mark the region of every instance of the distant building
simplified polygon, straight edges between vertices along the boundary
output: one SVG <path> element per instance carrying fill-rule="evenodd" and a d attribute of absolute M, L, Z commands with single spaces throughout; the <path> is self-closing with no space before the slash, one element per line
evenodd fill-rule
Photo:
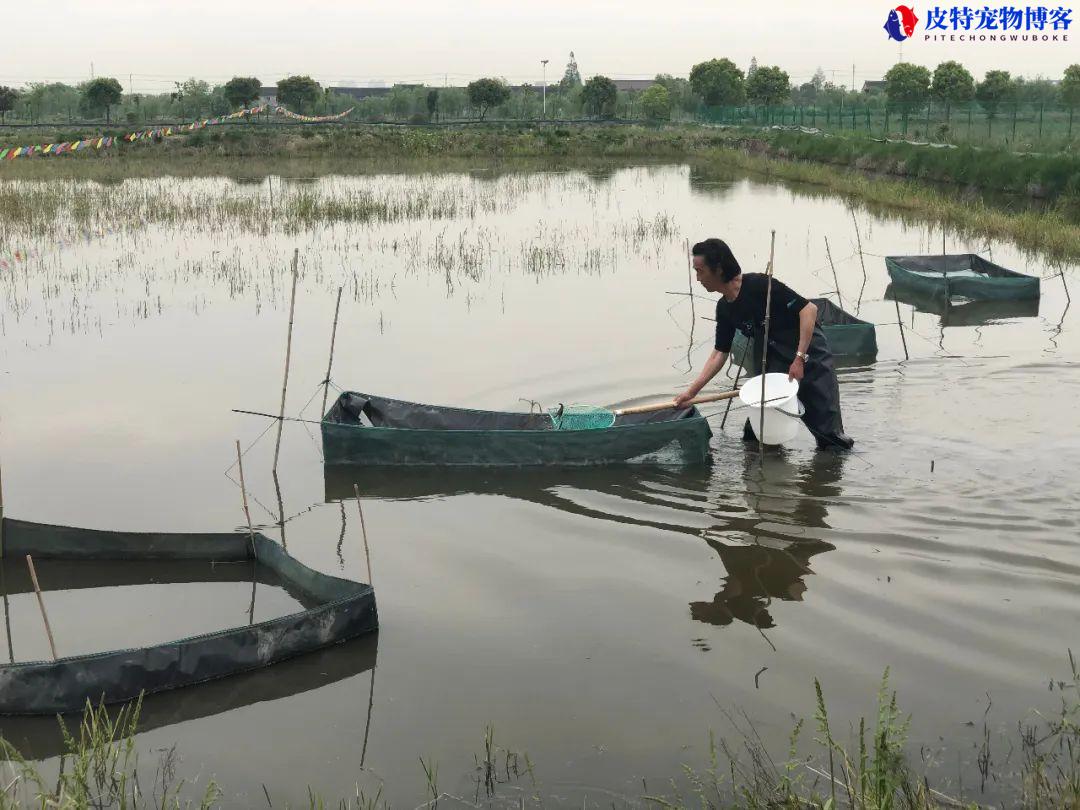
<path fill-rule="evenodd" d="M 868 94 L 882 93 L 885 91 L 886 83 L 884 80 L 877 80 L 873 81 L 864 81 L 861 92 Z"/>
<path fill-rule="evenodd" d="M 655 79 L 613 79 L 614 83 L 618 91 L 625 91 L 632 92 L 643 91 L 657 83 Z"/>

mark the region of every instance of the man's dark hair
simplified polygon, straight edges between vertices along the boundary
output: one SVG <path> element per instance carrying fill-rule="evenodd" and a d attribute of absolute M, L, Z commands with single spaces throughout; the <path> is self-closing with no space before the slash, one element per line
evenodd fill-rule
<path fill-rule="evenodd" d="M 719 271 L 723 280 L 727 283 L 742 273 L 741 268 L 729 247 L 725 242 L 717 238 L 710 238 L 694 245 L 692 249 L 692 255 L 702 257 L 706 266 L 714 272 Z"/>

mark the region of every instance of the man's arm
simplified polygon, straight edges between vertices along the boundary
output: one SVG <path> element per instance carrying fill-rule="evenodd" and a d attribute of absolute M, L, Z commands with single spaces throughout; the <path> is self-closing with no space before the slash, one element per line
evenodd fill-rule
<path fill-rule="evenodd" d="M 814 303 L 809 302 L 799 311 L 799 337 L 796 356 L 789 369 L 789 380 L 803 380 L 805 368 L 805 359 L 801 356 L 807 353 L 817 321 L 818 308 Z"/>
<path fill-rule="evenodd" d="M 723 367 L 729 353 L 715 349 L 711 353 L 699 375 L 686 391 L 675 398 L 674 403 L 675 407 L 684 407 L 686 403 L 698 395 L 702 388 L 718 374 Z"/>

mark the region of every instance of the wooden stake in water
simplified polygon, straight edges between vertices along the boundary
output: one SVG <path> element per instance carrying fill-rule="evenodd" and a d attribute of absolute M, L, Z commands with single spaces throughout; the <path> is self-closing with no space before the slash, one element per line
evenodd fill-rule
<path fill-rule="evenodd" d="M 688 264 L 688 292 L 691 308 L 691 323 L 688 350 L 687 353 L 688 367 L 692 370 L 691 352 L 693 348 L 694 338 L 694 329 L 696 318 L 696 311 L 694 299 L 693 286 L 694 273 L 692 257 L 690 253 L 689 239 L 684 241 Z"/>
<path fill-rule="evenodd" d="M 764 335 L 761 365 L 761 394 L 758 438 L 759 442 L 759 460 L 762 470 L 764 461 L 764 442 L 763 444 L 767 363 L 768 347 L 771 315 L 770 311 L 771 305 L 771 296 L 774 262 L 775 230 L 771 230 L 770 256 L 767 268 L 767 291 L 764 324 Z"/>
<path fill-rule="evenodd" d="M 746 357 L 751 347 L 750 341 L 747 341 L 743 348 L 734 381 L 732 391 L 738 390 L 738 385 L 742 370 L 743 370 Z M 726 404 L 724 415 L 721 422 L 721 430 L 726 424 L 726 420 L 729 414 L 733 399 L 729 399 Z"/>
<path fill-rule="evenodd" d="M 896 309 L 900 334 L 905 355 L 905 360 L 909 360 L 909 356 L 900 312 L 898 300 L 894 295 L 894 302 Z"/>
<path fill-rule="evenodd" d="M 285 413 L 286 394 L 291 354 L 291 344 L 294 316 L 295 296 L 298 273 L 298 249 L 295 249 L 292 264 L 292 281 L 286 351 L 285 366 L 278 426 L 275 448 L 273 471 L 277 470 L 284 417 Z"/>
<path fill-rule="evenodd" d="M 246 494 L 246 488 L 242 464 L 242 454 L 239 440 L 236 440 L 237 461 L 239 473 L 243 507 L 249 533 L 253 565 L 257 565 L 257 556 L 255 538 L 251 520 L 248 502 Z M 249 624 L 253 624 L 256 589 L 256 580 L 253 567 L 252 586 L 252 593 L 249 611 Z"/>
<path fill-rule="evenodd" d="M 0 558 L 2 558 L 4 554 L 4 533 L 3 529 L 4 515 L 3 497 L 2 480 L 2 476 L 0 476 Z"/>
<path fill-rule="evenodd" d="M 863 251 L 861 243 L 861 237 L 855 213 L 853 206 L 849 206 L 855 229 L 857 240 L 857 247 L 863 275 L 863 283 L 856 306 L 855 314 L 858 315 L 861 308 L 861 298 L 867 282 L 867 276 Z"/>
<path fill-rule="evenodd" d="M 343 286 L 339 287 L 335 309 L 330 346 L 328 365 L 326 375 L 324 382 L 324 393 L 320 415 L 320 420 L 326 415 L 326 405 L 334 352 L 340 304 Z"/>
<path fill-rule="evenodd" d="M 832 258 L 827 236 L 824 239 L 828 260 L 832 269 L 838 302 L 841 308 L 843 308 L 843 303 L 835 265 Z"/>
<path fill-rule="evenodd" d="M 44 623 L 52 655 L 54 662 L 58 658 L 52 632 L 45 608 L 42 595 L 33 561 L 31 555 L 27 554 L 26 559 L 34 589 L 36 594 L 39 607 Z"/>
<path fill-rule="evenodd" d="M 361 500 L 358 485 L 354 483 L 354 492 L 356 497 L 360 519 L 367 567 L 368 579 L 368 584 L 373 586 L 372 579 L 370 557 L 368 541 L 362 508 Z"/>
<path fill-rule="evenodd" d="M 246 488 L 242 462 L 242 455 L 240 441 L 236 440 L 237 461 L 242 495 L 242 502 L 247 524 L 251 546 L 252 558 L 257 559 L 254 533 L 250 515 L 248 500 L 246 494 Z"/>
<path fill-rule="evenodd" d="M 4 563 L 0 558 L 0 588 L 3 594 L 3 604 L 6 636 L 9 653 L 9 662 L 14 663 L 13 641 L 11 630 L 9 601 L 6 586 Z"/>

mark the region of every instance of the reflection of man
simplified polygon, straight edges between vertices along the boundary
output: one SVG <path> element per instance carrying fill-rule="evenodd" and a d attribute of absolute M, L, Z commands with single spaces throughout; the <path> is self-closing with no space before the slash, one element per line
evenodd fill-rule
<path fill-rule="evenodd" d="M 827 529 L 827 504 L 839 494 L 845 454 L 819 454 L 808 464 L 792 467 L 782 455 L 765 457 L 766 475 L 756 480 L 760 489 L 748 493 L 755 518 L 742 528 L 737 522 L 724 528 L 738 528 L 755 542 L 744 545 L 728 544 L 706 537 L 706 542 L 717 552 L 726 571 L 723 587 L 711 601 L 690 602 L 690 613 L 694 620 L 722 626 L 741 621 L 761 629 L 772 628 L 775 622 L 768 609 L 772 600 L 800 601 L 807 588 L 805 577 L 813 574 L 809 562 L 811 557 L 835 549 L 829 542 L 805 537 L 804 529 Z M 757 464 L 747 456 L 747 463 Z"/>
<path fill-rule="evenodd" d="M 771 284 L 769 344 L 766 372 L 787 372 L 789 380 L 799 380 L 798 395 L 806 410 L 802 418 L 821 448 L 849 449 L 855 442 L 844 433 L 837 380 L 826 338 L 817 323 L 817 307 L 781 282 L 774 279 Z M 729 354 L 736 328 L 753 340 L 752 367 L 759 374 L 764 338 L 765 311 L 769 285 L 768 276 L 760 273 L 743 274 L 727 243 L 712 237 L 693 246 L 693 263 L 699 283 L 708 291 L 723 294 L 716 307 L 716 335 L 714 349 L 697 378 L 686 391 L 675 399 L 675 407 L 683 407 L 723 368 Z M 743 436 L 754 438 L 747 420 Z"/>
<path fill-rule="evenodd" d="M 738 620 L 762 629 L 774 627 L 774 621 L 768 610 L 768 604 L 771 599 L 786 601 L 801 601 L 806 588 L 803 577 L 812 573 L 809 567 L 809 557 L 833 549 L 832 545 L 819 541 L 805 541 L 792 544 L 788 549 L 777 549 L 759 545 L 740 546 L 723 544 L 710 539 L 708 544 L 717 551 L 727 572 L 723 589 L 716 594 L 712 602 L 690 602 L 691 617 L 695 620 L 717 625 L 727 625 Z"/>

